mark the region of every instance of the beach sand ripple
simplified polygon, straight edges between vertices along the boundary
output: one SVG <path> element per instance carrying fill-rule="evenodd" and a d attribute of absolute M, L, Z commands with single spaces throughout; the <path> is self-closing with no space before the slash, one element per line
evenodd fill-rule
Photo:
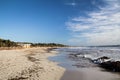
<path fill-rule="evenodd" d="M 0 80 L 59 80 L 63 74 L 65 70 L 61 67 L 58 66 L 57 63 L 49 61 L 47 58 L 50 56 L 52 56 L 56 55 L 56 52 L 54 51 L 48 51 L 48 49 L 46 48 L 32 48 L 32 49 L 16 50 L 6 50 L 0 51 Z"/>

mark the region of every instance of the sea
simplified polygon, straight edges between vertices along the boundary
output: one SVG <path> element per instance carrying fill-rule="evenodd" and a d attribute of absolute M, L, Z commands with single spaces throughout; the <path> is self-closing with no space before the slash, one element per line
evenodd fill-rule
<path fill-rule="evenodd" d="M 54 62 L 57 62 L 58 64 L 58 66 L 60 66 L 66 69 L 66 71 L 61 79 L 62 80 L 120 80 L 120 74 L 118 73 L 108 71 L 102 68 L 101 68 L 97 65 L 90 61 L 96 59 L 97 59 L 104 56 L 108 57 L 112 60 L 116 61 L 120 61 L 120 47 L 69 47 L 67 48 L 61 48 L 55 49 L 58 53 L 57 55 L 53 57 L 49 57 L 49 61 L 50 60 Z M 77 57 L 73 57 L 70 55 L 74 55 L 75 54 L 79 54 L 79 56 Z"/>

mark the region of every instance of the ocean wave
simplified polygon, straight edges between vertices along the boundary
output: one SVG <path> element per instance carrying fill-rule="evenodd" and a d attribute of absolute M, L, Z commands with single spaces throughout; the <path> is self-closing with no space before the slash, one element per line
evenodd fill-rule
<path fill-rule="evenodd" d="M 71 47 L 73 48 L 64 49 L 67 51 L 73 54 L 75 54 L 79 57 L 91 58 L 92 60 L 95 59 L 100 58 L 98 57 L 106 56 L 111 58 L 112 59 L 117 60 L 115 61 L 120 61 L 120 48 L 118 47 L 119 48 L 105 47 L 79 47 L 75 48 L 77 47 Z"/>

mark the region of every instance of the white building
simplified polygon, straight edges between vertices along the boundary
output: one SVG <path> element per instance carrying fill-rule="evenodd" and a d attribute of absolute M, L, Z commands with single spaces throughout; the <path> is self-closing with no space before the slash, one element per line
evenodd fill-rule
<path fill-rule="evenodd" d="M 24 48 L 30 48 L 31 46 L 31 44 L 27 43 L 18 43 L 18 45 Z"/>

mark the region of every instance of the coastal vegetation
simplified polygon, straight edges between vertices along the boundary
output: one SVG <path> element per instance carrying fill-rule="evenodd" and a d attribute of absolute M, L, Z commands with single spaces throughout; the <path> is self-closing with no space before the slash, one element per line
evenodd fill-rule
<path fill-rule="evenodd" d="M 17 45 L 17 43 L 13 41 L 2 39 L 0 39 L 0 47 L 16 47 Z"/>
<path fill-rule="evenodd" d="M 55 43 L 37 43 L 23 42 L 15 42 L 10 40 L 0 39 L 0 47 L 20 47 L 21 45 L 20 44 L 26 45 L 24 44 L 30 44 L 30 47 L 66 47 L 67 45 Z"/>
<path fill-rule="evenodd" d="M 56 43 L 32 43 L 31 46 L 34 47 L 66 47 L 67 45 L 60 44 Z"/>

